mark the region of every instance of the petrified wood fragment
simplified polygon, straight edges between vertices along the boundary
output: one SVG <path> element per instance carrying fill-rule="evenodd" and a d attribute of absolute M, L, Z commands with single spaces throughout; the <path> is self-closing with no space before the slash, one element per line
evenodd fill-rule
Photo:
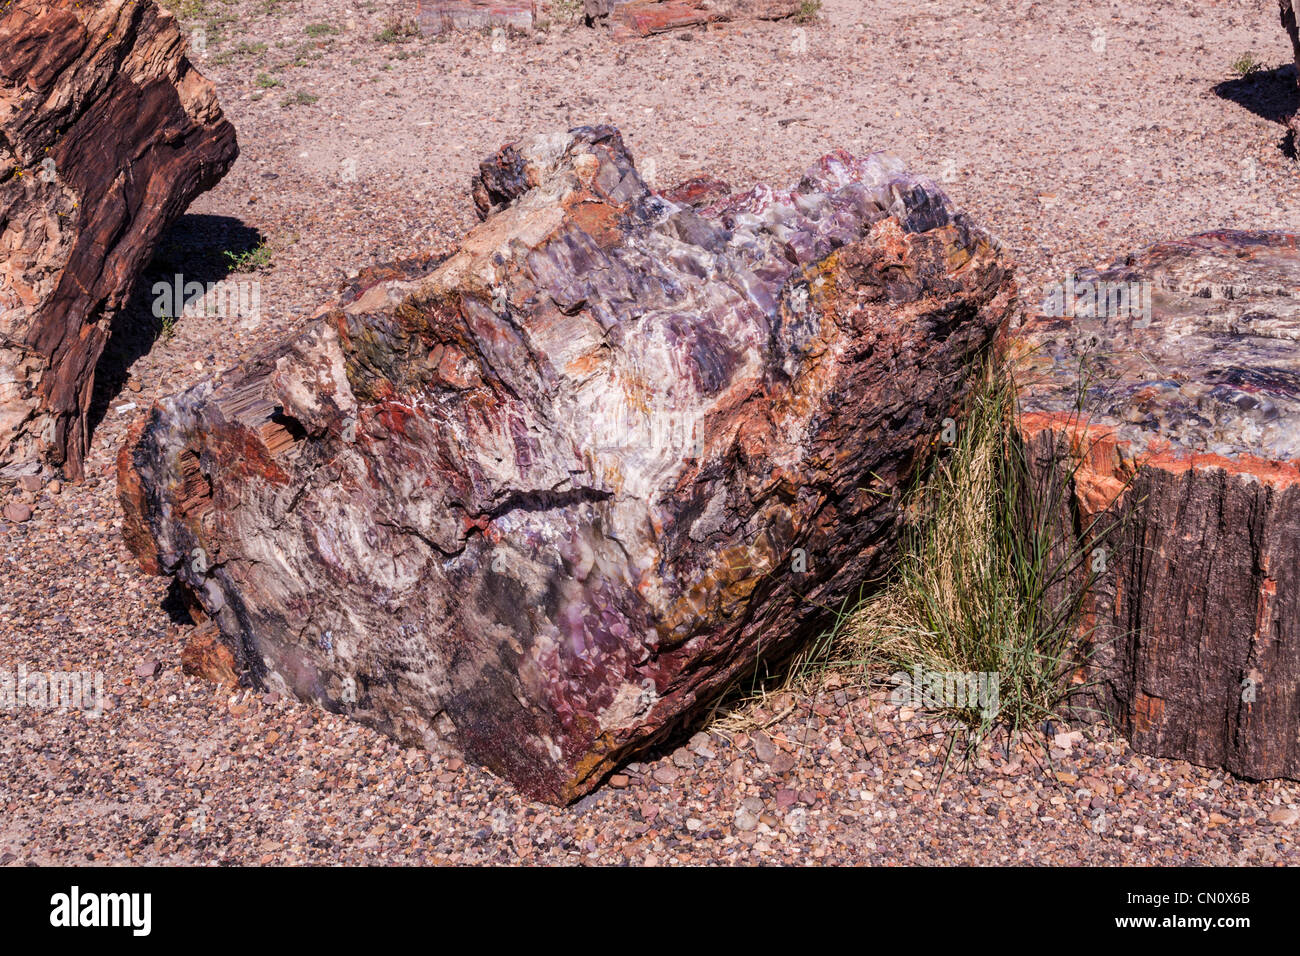
<path fill-rule="evenodd" d="M 675 29 L 718 22 L 761 19 L 768 20 L 783 19 L 800 14 L 803 0 L 584 0 L 584 14 L 589 23 L 605 22 L 612 26 L 616 34 L 623 37 L 652 35 Z"/>
<path fill-rule="evenodd" d="M 80 477 L 88 437 L 86 419 L 96 363 L 108 338 L 110 324 L 161 234 L 197 194 L 216 184 L 238 155 L 234 130 L 223 117 L 210 84 L 189 64 L 175 19 L 148 0 L 107 0 L 98 4 L 66 0 L 29 0 L 0 6 L 0 477 L 15 477 L 61 467 L 69 477 Z"/>
<path fill-rule="evenodd" d="M 129 543 L 147 567 L 175 575 L 198 596 L 253 679 L 358 717 L 410 743 L 447 739 L 536 798 L 567 802 L 708 704 L 759 655 L 794 649 L 817 620 L 885 566 L 893 547 L 898 490 L 962 391 L 977 355 L 1016 304 L 1013 279 L 986 235 L 953 209 L 936 187 L 911 178 L 886 156 L 827 155 L 789 192 L 760 186 L 697 209 L 654 194 L 642 183 L 615 129 L 591 126 L 506 148 L 484 164 L 472 190 L 485 219 L 444 262 L 407 263 L 362 275 L 308 332 L 255 363 L 161 403 L 119 464 Z"/>
<path fill-rule="evenodd" d="M 415 0 L 415 18 L 422 34 L 435 35 L 455 31 L 471 31 L 498 28 L 530 32 L 537 18 L 537 3 L 532 0 Z"/>
<path fill-rule="evenodd" d="M 1103 546 L 1088 624 L 1096 627 L 1090 675 L 1099 701 L 1143 752 L 1217 766 L 1249 778 L 1300 777 L 1300 334 L 1300 248 L 1294 234 L 1219 232 L 1158 244 L 1107 269 L 1078 274 L 1045 316 L 1028 323 L 1016 347 L 1022 354 L 1022 429 L 1038 469 L 1082 462 L 1072 481 L 1075 525 L 1083 528 L 1094 515 L 1126 519 Z"/>

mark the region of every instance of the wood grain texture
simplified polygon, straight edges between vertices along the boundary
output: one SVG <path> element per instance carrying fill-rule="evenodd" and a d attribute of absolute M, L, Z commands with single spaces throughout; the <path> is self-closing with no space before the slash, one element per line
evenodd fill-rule
<path fill-rule="evenodd" d="M 213 186 L 237 158 L 235 131 L 223 117 L 211 85 L 190 65 L 175 19 L 152 3 L 133 0 L 28 0 L 0 10 L 0 479 L 61 469 L 69 477 L 80 477 L 88 439 L 86 419 L 96 364 L 108 338 L 111 321 L 163 233 L 197 194 Z"/>
<path fill-rule="evenodd" d="M 1123 519 L 1110 540 L 1087 614 L 1095 652 L 1086 675 L 1099 686 L 1082 698 L 1111 716 L 1141 752 L 1189 760 L 1251 778 L 1300 777 L 1300 402 L 1300 237 L 1278 233 L 1219 232 L 1155 245 L 1099 272 L 1081 273 L 1079 282 L 1148 283 L 1152 293 L 1149 319 L 1140 314 L 1041 317 L 1027 324 L 1016 344 L 1023 384 L 1021 428 L 1038 474 L 1070 480 L 1068 525 L 1079 532 L 1099 515 L 1101 526 Z"/>
<path fill-rule="evenodd" d="M 592 789 L 608 772 L 692 719 L 759 656 L 790 653 L 865 580 L 883 572 L 894 552 L 899 492 L 965 388 L 969 370 L 1016 305 L 1014 280 L 992 243 L 931 185 L 911 178 L 889 157 L 826 156 L 791 191 L 758 186 L 699 207 L 671 201 L 644 186 L 616 130 L 592 126 L 508 146 L 483 163 L 472 191 L 484 219 L 453 256 L 368 271 L 308 331 L 250 366 L 161 403 L 119 463 L 128 539 L 146 566 L 177 576 L 215 619 L 250 680 L 323 703 L 415 744 L 449 741 L 535 798 L 564 803 Z"/>

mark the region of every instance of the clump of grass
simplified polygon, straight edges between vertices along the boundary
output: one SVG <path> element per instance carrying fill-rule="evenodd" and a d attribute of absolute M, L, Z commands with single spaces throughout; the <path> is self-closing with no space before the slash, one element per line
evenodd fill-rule
<path fill-rule="evenodd" d="M 266 52 L 268 48 L 264 42 L 250 43 L 242 41 L 231 49 L 224 51 L 215 57 L 213 62 L 222 65 L 227 64 L 237 57 L 255 56 Z"/>
<path fill-rule="evenodd" d="M 267 89 L 282 86 L 283 82 L 267 73 L 263 72 L 258 74 L 256 78 L 256 85 L 260 88 Z"/>
<path fill-rule="evenodd" d="M 389 22 L 375 37 L 377 42 L 388 43 L 404 43 L 407 39 L 420 35 L 419 24 L 412 19 L 400 18 Z"/>
<path fill-rule="evenodd" d="M 803 0 L 798 11 L 795 14 L 793 18 L 796 22 L 802 24 L 811 22 L 817 18 L 822 7 L 822 0 Z"/>
<path fill-rule="evenodd" d="M 269 267 L 272 261 L 273 255 L 269 246 L 264 242 L 259 242 L 256 246 L 250 249 L 237 253 L 228 250 L 223 253 L 232 272 L 253 272 Z"/>
<path fill-rule="evenodd" d="M 204 0 L 169 0 L 164 4 L 178 17 L 189 20 L 197 19 L 203 16 L 207 10 Z"/>
<path fill-rule="evenodd" d="M 1009 369 L 990 359 L 980 372 L 950 444 L 940 445 L 905 498 L 899 561 L 885 581 L 864 582 L 859 592 L 837 608 L 824 608 L 830 625 L 792 659 L 774 668 L 760 656 L 753 669 L 715 705 L 710 726 L 723 733 L 749 732 L 775 722 L 796 707 L 794 701 L 848 683 L 884 683 L 893 673 L 963 675 L 968 689 L 975 674 L 997 675 L 994 707 L 971 699 L 934 709 L 965 729 L 965 746 L 975 748 L 1000 724 L 1016 735 L 1047 721 L 1059 721 L 1071 696 L 1088 688 L 1072 679 L 1094 650 L 1098 637 L 1084 623 L 1084 604 L 1105 563 L 1103 546 L 1119 525 L 1107 512 L 1078 528 L 1070 496 L 1080 451 L 1057 461 L 1054 474 L 1032 469 L 1015 429 L 1017 389 Z"/>
<path fill-rule="evenodd" d="M 584 14 L 584 5 L 583 0 L 551 0 L 549 11 L 556 20 L 561 22 L 572 23 L 580 19 Z"/>
<path fill-rule="evenodd" d="M 169 314 L 165 314 L 160 318 L 159 325 L 159 337 L 165 342 L 169 341 L 176 335 L 177 319 Z"/>
<path fill-rule="evenodd" d="M 312 38 L 318 38 L 338 34 L 339 30 L 331 24 L 323 23 L 312 23 L 305 26 L 305 33 Z"/>
<path fill-rule="evenodd" d="M 1242 55 L 1230 65 L 1231 72 L 1240 77 L 1245 78 L 1258 72 L 1262 69 L 1262 65 L 1255 57 L 1253 53 L 1247 52 Z"/>
<path fill-rule="evenodd" d="M 920 668 L 929 673 L 997 674 L 997 706 L 939 708 L 969 726 L 974 739 L 983 739 L 999 722 L 1015 733 L 1060 716 L 1060 708 L 1070 690 L 1070 675 L 1082 662 L 1090 636 L 1081 627 L 1084 601 L 1097 576 L 1097 549 L 1114 528 L 1114 519 L 1096 518 L 1078 535 L 1069 524 L 1069 493 L 1074 467 L 1063 463 L 1055 476 L 1035 477 L 1013 428 L 1017 390 L 1007 369 L 989 364 L 960 419 L 953 445 L 934 456 L 921 483 L 909 496 L 901 557 L 893 580 L 860 607 L 846 629 L 845 663 L 879 675 Z"/>
<path fill-rule="evenodd" d="M 315 104 L 320 98 L 316 95 L 302 91 L 298 91 L 282 100 L 281 105 L 284 108 L 295 106 L 302 106 Z"/>

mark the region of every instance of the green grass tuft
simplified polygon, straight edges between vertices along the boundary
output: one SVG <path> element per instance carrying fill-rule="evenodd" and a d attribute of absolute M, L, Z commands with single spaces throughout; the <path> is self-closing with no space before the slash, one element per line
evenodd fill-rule
<path fill-rule="evenodd" d="M 232 272 L 253 272 L 269 267 L 272 261 L 273 255 L 271 249 L 265 242 L 261 242 L 257 246 L 240 253 L 228 251 L 223 253 Z"/>
<path fill-rule="evenodd" d="M 798 23 L 802 24 L 811 22 L 817 19 L 820 13 L 822 6 L 822 0 L 804 0 L 801 4 L 800 8 L 793 18 Z"/>
<path fill-rule="evenodd" d="M 1262 65 L 1255 57 L 1253 53 L 1247 51 L 1231 64 L 1230 68 L 1231 72 L 1240 77 L 1246 77 L 1256 73 L 1262 69 Z"/>
<path fill-rule="evenodd" d="M 750 730 L 794 695 L 815 695 L 833 675 L 834 685 L 884 683 L 895 673 L 997 674 L 996 706 L 938 706 L 937 710 L 965 729 L 966 746 L 976 746 L 999 724 L 1016 734 L 1061 717 L 1068 695 L 1087 688 L 1072 683 L 1072 675 L 1087 659 L 1095 636 L 1083 623 L 1084 602 L 1096 579 L 1093 557 L 1115 529 L 1115 520 L 1103 516 L 1079 531 L 1072 526 L 1069 494 L 1075 466 L 1062 462 L 1054 478 L 1036 478 L 1014 431 L 1017 392 L 1009 370 L 991 360 L 980 371 L 949 445 L 940 443 L 912 489 L 904 497 L 904 519 L 898 563 L 884 582 L 864 582 L 859 595 L 839 608 L 825 608 L 831 624 L 791 661 L 773 669 L 760 658 L 752 671 L 715 706 L 713 727 L 724 733 Z"/>
<path fill-rule="evenodd" d="M 1016 387 L 1007 369 L 989 364 L 958 421 L 954 443 L 934 456 L 919 486 L 908 497 L 900 561 L 892 581 L 860 607 L 848 627 L 840 665 L 879 675 L 922 668 L 929 673 L 998 674 L 998 705 L 994 714 L 983 708 L 939 708 L 967 724 L 979 739 L 1000 722 L 1016 733 L 1061 716 L 1061 708 L 1091 636 L 1082 625 L 1083 603 L 1097 576 L 1094 557 L 1115 526 L 1109 518 L 1096 519 L 1078 535 L 1063 523 L 1070 513 L 1068 494 L 1074 467 L 1063 463 L 1055 479 L 1034 477 L 1013 426 L 1016 410 Z"/>
<path fill-rule="evenodd" d="M 375 37 L 376 42 L 389 43 L 403 43 L 410 38 L 419 36 L 420 30 L 418 23 L 411 19 L 400 18 L 389 22 Z"/>

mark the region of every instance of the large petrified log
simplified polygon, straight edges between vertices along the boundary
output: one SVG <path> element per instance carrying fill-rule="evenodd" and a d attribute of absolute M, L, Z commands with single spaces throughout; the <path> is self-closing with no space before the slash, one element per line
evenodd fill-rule
<path fill-rule="evenodd" d="M 448 739 L 534 797 L 565 802 L 590 789 L 629 755 L 662 739 L 763 655 L 791 651 L 820 617 L 884 567 L 893 546 L 898 490 L 964 390 L 968 371 L 1016 303 L 1013 278 L 987 236 L 954 210 L 936 187 L 909 177 L 888 157 L 826 156 L 789 192 L 761 186 L 696 209 L 649 191 L 614 129 L 590 126 L 506 148 L 484 164 L 472 190 L 484 220 L 448 260 L 406 263 L 363 275 L 310 331 L 255 363 L 161 403 L 118 465 L 129 543 L 148 568 L 173 574 L 196 594 L 254 680 L 321 702 L 414 743 Z"/>
<path fill-rule="evenodd" d="M 0 6 L 0 477 L 13 477 L 61 467 L 69 477 L 80 477 L 88 437 L 86 420 L 96 364 L 109 335 L 110 323 L 163 232 L 197 194 L 213 186 L 237 158 L 235 132 L 220 111 L 211 85 L 189 64 L 175 19 L 147 0 L 110 0 L 88 4 L 77 0 L 29 0 Z"/>
<path fill-rule="evenodd" d="M 1300 335 L 1300 238 L 1278 233 L 1218 232 L 1158 244 L 1105 270 L 1083 272 L 1049 296 L 1048 308 L 1021 332 L 1022 423 L 1036 469 L 1069 477 L 1075 527 L 1118 525 L 1090 564 L 1098 573 L 1088 611 L 1094 651 L 1088 674 L 1096 692 L 1086 693 L 1124 727 L 1137 750 L 1225 768 L 1247 778 L 1300 777 Z"/>

